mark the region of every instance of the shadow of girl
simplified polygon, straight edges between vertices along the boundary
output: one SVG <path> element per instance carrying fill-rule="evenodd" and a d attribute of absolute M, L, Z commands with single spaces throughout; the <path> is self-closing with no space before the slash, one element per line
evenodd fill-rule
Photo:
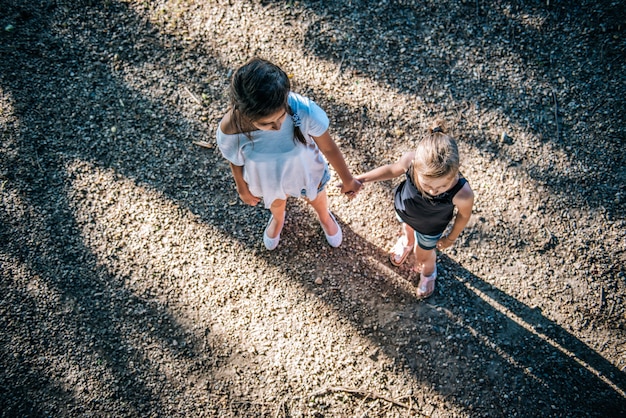
<path fill-rule="evenodd" d="M 619 414 L 626 406 L 623 389 L 626 385 L 623 373 L 560 326 L 540 313 L 492 286 L 443 253 L 438 254 L 439 277 L 437 289 L 431 298 L 422 301 L 415 296 L 415 287 L 409 279 L 410 263 L 399 268 L 391 265 L 386 251 L 355 232 L 337 216 L 344 232 L 344 242 L 340 248 L 332 249 L 326 245 L 317 225 L 296 204 L 286 228 L 283 247 L 274 252 L 262 252 L 258 255 L 271 264 L 282 267 L 284 273 L 313 293 L 352 323 L 359 333 L 373 342 L 378 349 L 369 356 L 376 359 L 380 353 L 393 360 L 395 369 L 417 379 L 450 401 L 470 410 L 496 410 L 506 415 L 524 413 L 524 404 L 531 402 L 536 413 L 553 414 L 554 408 L 571 412 L 606 411 Z M 414 400 L 418 403 L 428 401 L 420 396 L 416 392 Z"/>

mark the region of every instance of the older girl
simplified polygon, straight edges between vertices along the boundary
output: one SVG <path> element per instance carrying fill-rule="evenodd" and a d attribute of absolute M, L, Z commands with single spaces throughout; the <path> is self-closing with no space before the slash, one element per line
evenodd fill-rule
<path fill-rule="evenodd" d="M 341 152 L 328 132 L 329 120 L 325 112 L 311 100 L 290 91 L 290 81 L 285 72 L 271 62 L 258 58 L 254 58 L 237 70 L 233 76 L 230 88 L 230 98 L 231 106 L 221 121 L 217 131 L 218 145 L 223 155 L 229 162 L 239 196 L 246 204 L 255 206 L 263 199 L 265 207 L 270 209 L 271 215 L 263 234 L 263 240 L 267 249 L 272 250 L 277 247 L 285 220 L 286 200 L 288 196 L 303 197 L 315 210 L 328 243 L 335 248 L 342 243 L 342 231 L 329 209 L 325 187 L 330 178 L 327 161 L 332 165 L 342 181 L 341 192 L 353 197 L 361 188 L 361 183 L 352 176 Z"/>

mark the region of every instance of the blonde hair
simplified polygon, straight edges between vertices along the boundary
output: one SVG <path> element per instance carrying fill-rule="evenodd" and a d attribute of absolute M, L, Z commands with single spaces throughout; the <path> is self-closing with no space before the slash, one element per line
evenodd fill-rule
<path fill-rule="evenodd" d="M 418 144 L 416 148 L 412 166 L 412 175 L 414 183 L 418 185 L 417 178 L 418 174 L 425 177 L 432 178 L 440 178 L 455 175 L 459 172 L 460 162 L 458 148 L 455 139 L 445 133 L 442 121 L 436 121 L 429 129 L 428 133 L 425 136 Z"/>

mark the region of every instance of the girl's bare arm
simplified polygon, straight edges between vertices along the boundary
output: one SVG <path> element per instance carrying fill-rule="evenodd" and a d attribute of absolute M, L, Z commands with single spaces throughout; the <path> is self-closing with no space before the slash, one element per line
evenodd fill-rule
<path fill-rule="evenodd" d="M 341 193 L 355 195 L 361 189 L 362 185 L 351 173 L 346 163 L 343 155 L 339 148 L 331 137 L 327 130 L 325 133 L 318 137 L 313 137 L 319 148 L 333 168 L 334 168 L 341 180 Z"/>
<path fill-rule="evenodd" d="M 451 229 L 447 236 L 442 237 L 436 246 L 441 249 L 450 247 L 459 236 L 469 221 L 471 216 L 474 200 L 474 194 L 467 182 L 453 199 L 453 203 L 457 208 L 457 212 Z"/>
<path fill-rule="evenodd" d="M 238 193 L 243 202 L 249 205 L 254 206 L 260 202 L 260 198 L 255 196 L 251 194 L 247 183 L 245 181 L 243 175 L 243 166 L 239 166 L 229 163 L 235 182 Z"/>
<path fill-rule="evenodd" d="M 404 174 L 409 167 L 414 156 L 414 152 L 408 152 L 403 154 L 399 160 L 393 163 L 378 167 L 365 173 L 358 175 L 357 179 L 363 183 L 367 182 L 382 181 L 396 178 Z"/>

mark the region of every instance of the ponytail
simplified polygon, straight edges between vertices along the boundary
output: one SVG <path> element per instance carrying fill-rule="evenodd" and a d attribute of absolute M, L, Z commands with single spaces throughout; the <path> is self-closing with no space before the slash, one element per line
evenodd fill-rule
<path fill-rule="evenodd" d="M 288 113 L 291 117 L 293 122 L 294 128 L 294 139 L 296 139 L 301 143 L 306 146 L 307 142 L 302 132 L 300 127 L 301 125 L 301 120 L 298 114 L 288 105 L 287 107 L 287 111 Z"/>

